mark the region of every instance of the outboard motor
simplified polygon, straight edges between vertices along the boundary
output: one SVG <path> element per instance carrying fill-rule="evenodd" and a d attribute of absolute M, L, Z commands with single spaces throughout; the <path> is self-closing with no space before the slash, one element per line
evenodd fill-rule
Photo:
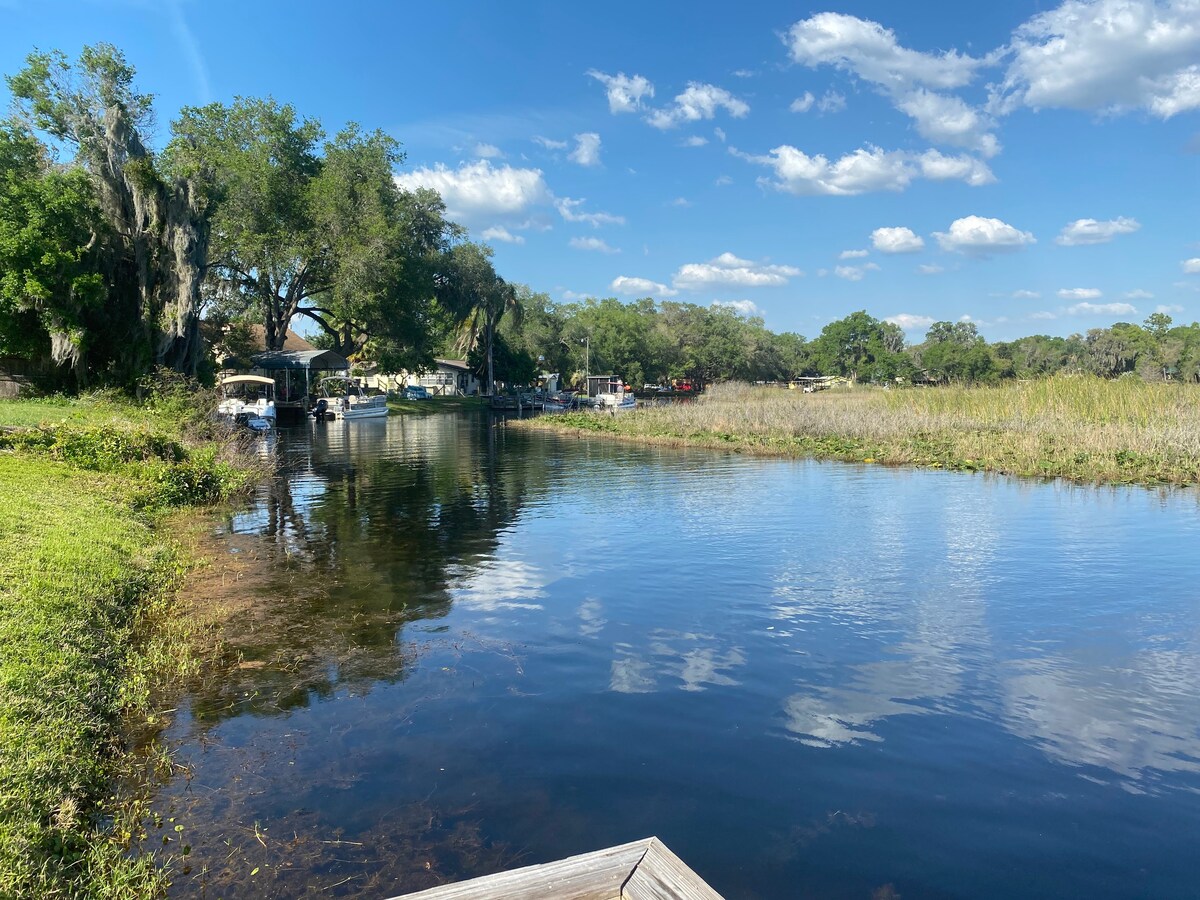
<path fill-rule="evenodd" d="M 327 399 L 323 398 L 317 400 L 313 413 L 314 417 L 319 421 L 323 421 L 327 415 L 328 407 Z"/>

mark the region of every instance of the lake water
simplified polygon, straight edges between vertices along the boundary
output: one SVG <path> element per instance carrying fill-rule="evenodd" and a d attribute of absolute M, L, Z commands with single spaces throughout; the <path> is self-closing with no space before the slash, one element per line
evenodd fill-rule
<path fill-rule="evenodd" d="M 160 789 L 161 833 L 192 847 L 173 897 L 387 896 L 657 835 L 727 898 L 1176 897 L 1200 895 L 1194 860 L 1200 817 L 1200 511 L 1197 493 L 1094 488 L 981 476 L 653 449 L 519 432 L 482 416 L 436 415 L 311 426 L 278 436 L 284 476 L 220 526 L 245 572 L 226 592 L 251 601 L 229 623 L 233 659 L 227 675 L 193 687 L 168 734 L 186 768 Z"/>

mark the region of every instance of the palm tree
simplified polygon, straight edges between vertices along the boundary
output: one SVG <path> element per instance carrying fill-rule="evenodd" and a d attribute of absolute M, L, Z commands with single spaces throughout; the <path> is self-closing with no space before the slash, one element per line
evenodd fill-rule
<path fill-rule="evenodd" d="M 455 319 L 458 329 L 456 349 L 465 355 L 470 353 L 482 340 L 485 344 L 487 365 L 486 392 L 489 397 L 494 391 L 493 350 L 497 326 L 507 313 L 519 322 L 523 315 L 523 308 L 512 285 L 496 274 L 491 262 L 492 250 L 488 245 L 465 242 L 452 247 L 448 252 L 440 285 L 439 299 Z"/>

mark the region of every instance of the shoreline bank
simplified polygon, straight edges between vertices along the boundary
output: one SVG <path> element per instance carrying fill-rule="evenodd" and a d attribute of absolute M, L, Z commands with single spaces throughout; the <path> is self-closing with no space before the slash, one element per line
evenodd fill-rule
<path fill-rule="evenodd" d="M 264 476 L 268 467 L 243 445 L 230 449 L 189 405 L 194 398 L 177 396 L 143 408 L 114 400 L 0 402 L 0 424 L 11 426 L 0 435 L 0 489 L 6 498 L 0 528 L 0 724 L 0 897 L 159 896 L 166 889 L 169 859 L 182 848 L 178 835 L 168 835 L 161 852 L 130 853 L 142 830 L 150 784 L 171 762 L 155 739 L 167 717 L 164 688 L 197 670 L 197 622 L 177 614 L 176 592 L 185 574 L 200 563 L 181 541 L 180 509 L 194 509 L 238 495 Z"/>
<path fill-rule="evenodd" d="M 1135 384 L 1064 378 L 995 388 L 858 389 L 807 394 L 771 388 L 724 384 L 693 403 L 642 409 L 614 417 L 587 412 L 520 420 L 516 427 L 666 446 L 717 449 L 774 457 L 807 457 L 851 462 L 1064 479 L 1080 483 L 1194 486 L 1200 483 L 1200 386 Z"/>

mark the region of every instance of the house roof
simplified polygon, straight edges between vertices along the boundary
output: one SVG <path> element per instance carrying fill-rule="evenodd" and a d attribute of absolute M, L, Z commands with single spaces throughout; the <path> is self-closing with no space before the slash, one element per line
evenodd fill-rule
<path fill-rule="evenodd" d="M 313 349 L 293 351 L 285 350 L 264 352 L 253 355 L 250 360 L 254 368 L 266 370 L 299 369 L 330 371 L 349 370 L 350 364 L 348 360 L 331 350 L 322 350 Z"/>
<path fill-rule="evenodd" d="M 465 360 L 451 359 L 444 359 L 440 358 L 434 360 L 438 365 L 448 368 L 457 369 L 463 371 L 470 371 L 470 367 Z"/>
<path fill-rule="evenodd" d="M 286 333 L 282 351 L 306 351 L 317 350 L 315 346 L 289 328 Z M 256 351 L 265 352 L 267 348 L 265 326 L 258 324 L 250 325 L 250 332 Z"/>

